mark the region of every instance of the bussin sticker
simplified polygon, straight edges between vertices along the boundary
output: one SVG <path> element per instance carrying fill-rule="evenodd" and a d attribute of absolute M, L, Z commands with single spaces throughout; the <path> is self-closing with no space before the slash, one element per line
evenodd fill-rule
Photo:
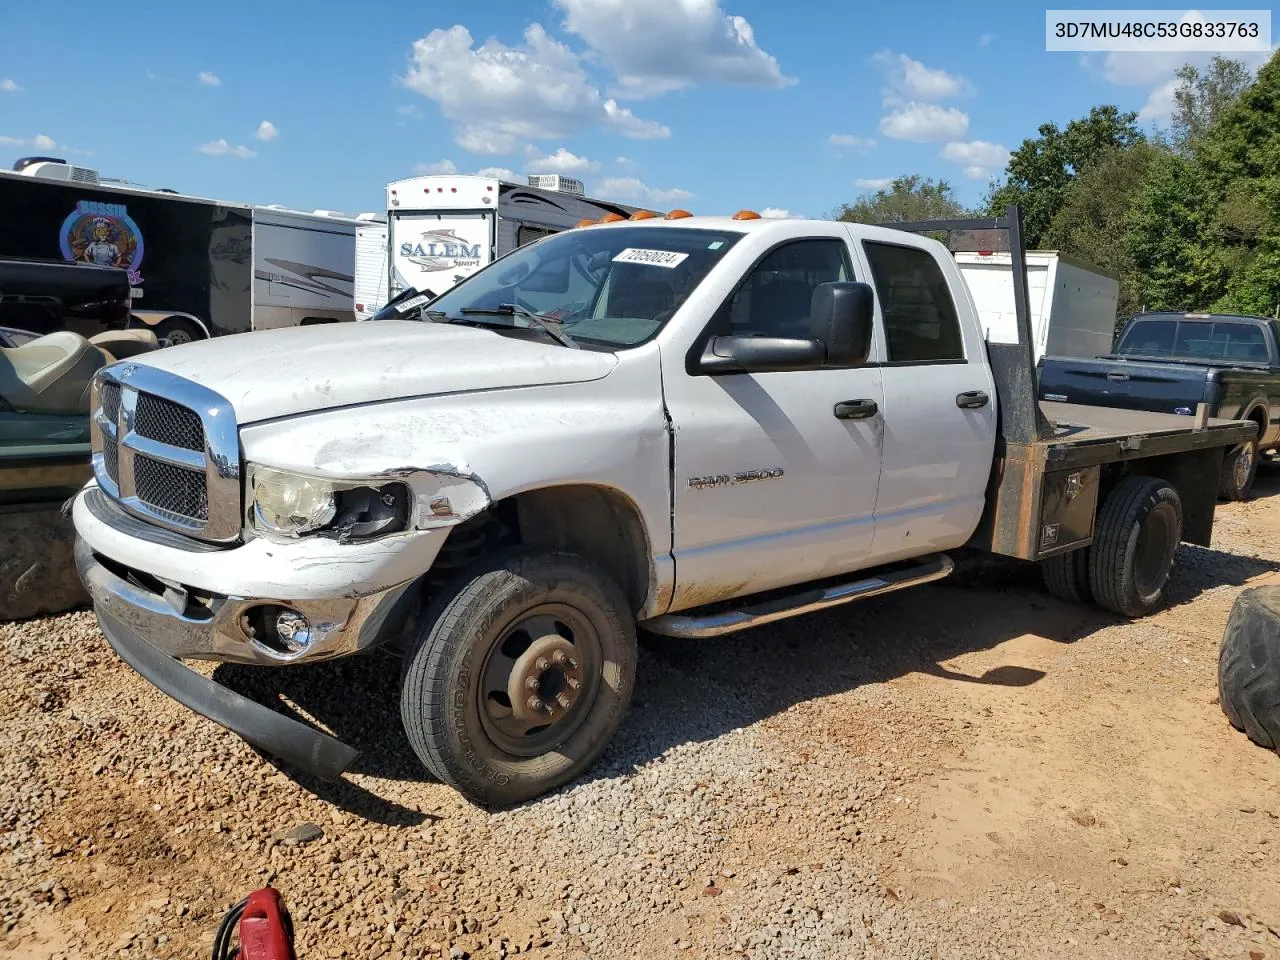
<path fill-rule="evenodd" d="M 636 248 L 628 248 L 623 250 L 613 258 L 613 262 L 645 264 L 667 268 L 675 268 L 687 258 L 688 254 L 678 252 Z"/>

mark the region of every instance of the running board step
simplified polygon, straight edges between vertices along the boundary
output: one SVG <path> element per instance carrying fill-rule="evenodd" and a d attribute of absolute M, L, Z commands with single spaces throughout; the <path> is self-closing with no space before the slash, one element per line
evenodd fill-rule
<path fill-rule="evenodd" d="M 663 615 L 644 622 L 643 628 L 654 633 L 681 638 L 708 638 L 730 633 L 880 595 L 941 579 L 949 575 L 954 569 L 954 562 L 947 555 L 936 555 L 915 566 L 820 589 L 813 589 L 733 610 L 701 615 L 694 612 Z"/>

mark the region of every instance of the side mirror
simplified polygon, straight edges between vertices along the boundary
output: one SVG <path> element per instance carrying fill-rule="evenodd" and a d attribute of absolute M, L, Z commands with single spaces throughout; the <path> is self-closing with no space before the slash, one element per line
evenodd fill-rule
<path fill-rule="evenodd" d="M 874 294 L 869 284 L 859 282 L 830 282 L 819 285 L 812 293 L 810 307 L 810 333 L 813 338 L 823 342 L 826 348 L 825 365 L 839 367 L 853 367 L 865 364 L 871 350 L 873 330 Z"/>
<path fill-rule="evenodd" d="M 710 339 L 699 360 L 698 367 L 701 372 L 709 374 L 722 374 L 752 372 L 789 371 L 822 367 L 825 356 L 824 345 L 817 340 L 742 336 L 721 336 Z"/>

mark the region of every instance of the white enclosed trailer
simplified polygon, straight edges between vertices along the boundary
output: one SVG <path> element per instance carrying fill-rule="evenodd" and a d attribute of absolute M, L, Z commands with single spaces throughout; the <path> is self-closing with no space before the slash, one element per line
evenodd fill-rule
<path fill-rule="evenodd" d="M 1111 351 L 1117 319 L 1118 280 L 1100 268 L 1052 250 L 1026 252 L 1025 256 L 1035 361 L 1043 356 L 1094 357 Z M 957 253 L 956 261 L 972 295 L 987 342 L 1018 343 L 1010 253 L 1004 252 Z"/>
<path fill-rule="evenodd" d="M 628 218 L 640 208 L 584 197 L 581 182 L 565 177 L 529 176 L 543 186 L 522 185 L 480 176 L 438 175 L 395 181 L 386 186 L 388 220 L 387 297 L 393 297 L 409 288 L 440 294 L 490 262 L 527 243 L 575 226 L 584 219 L 598 219 L 611 213 Z M 367 281 L 359 277 L 356 283 L 365 290 Z"/>

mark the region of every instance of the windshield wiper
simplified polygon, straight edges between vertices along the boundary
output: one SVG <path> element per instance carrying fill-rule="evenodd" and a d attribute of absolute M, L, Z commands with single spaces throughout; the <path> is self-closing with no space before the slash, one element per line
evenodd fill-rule
<path fill-rule="evenodd" d="M 492 308 L 482 307 L 463 307 L 459 312 L 464 315 L 473 314 L 503 316 L 518 316 L 525 319 L 564 346 L 574 349 L 581 348 L 562 327 L 562 321 L 530 311 L 516 304 L 504 303 Z"/>

